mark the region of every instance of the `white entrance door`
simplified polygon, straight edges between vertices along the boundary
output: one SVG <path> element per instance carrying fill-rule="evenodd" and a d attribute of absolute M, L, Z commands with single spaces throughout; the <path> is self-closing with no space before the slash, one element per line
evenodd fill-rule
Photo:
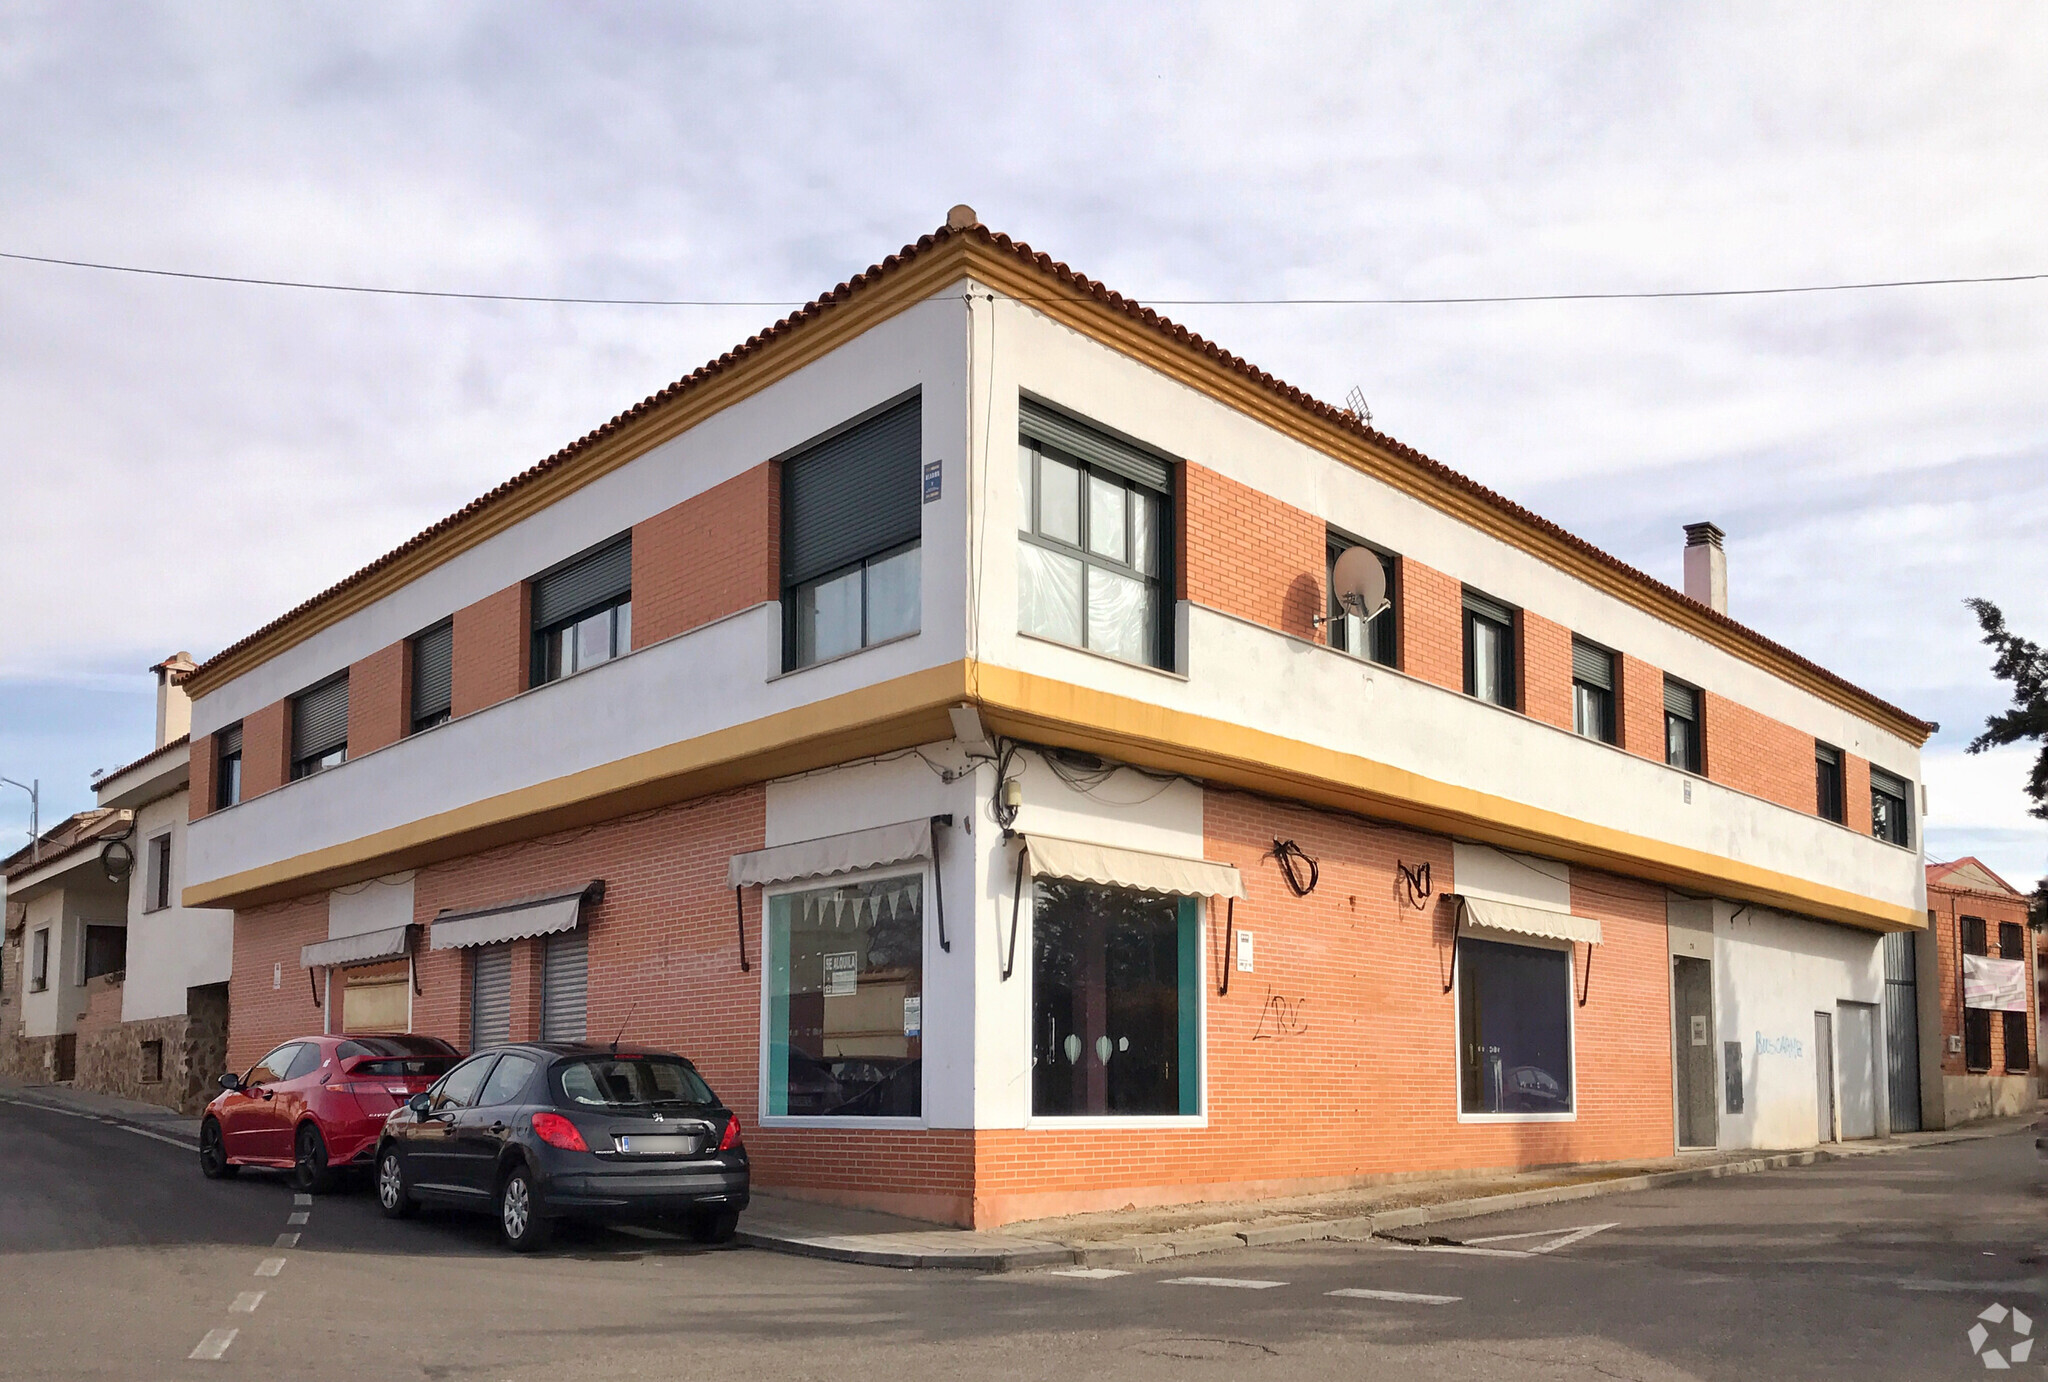
<path fill-rule="evenodd" d="M 1845 1140 L 1875 1137 L 1878 1129 L 1875 1078 L 1877 1048 L 1874 1004 L 1838 1003 L 1837 1072 L 1839 1092 L 1840 1136 Z"/>

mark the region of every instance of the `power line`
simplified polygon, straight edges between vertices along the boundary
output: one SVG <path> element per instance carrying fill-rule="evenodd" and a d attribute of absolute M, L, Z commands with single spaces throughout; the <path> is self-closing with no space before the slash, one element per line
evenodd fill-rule
<path fill-rule="evenodd" d="M 1844 292 L 1922 287 L 2010 284 L 2048 280 L 2048 273 L 1875 280 L 1836 283 L 1738 288 L 1428 296 L 1225 298 L 1147 298 L 1142 301 L 1160 306 L 1418 306 L 1725 298 Z M 0 251 L 0 259 L 97 271 L 193 281 L 409 298 L 563 305 L 673 307 L 798 307 L 802 299 L 621 298 L 473 292 L 403 288 L 180 271 Z M 1018 301 L 1065 300 L 1049 297 L 1016 297 Z"/>

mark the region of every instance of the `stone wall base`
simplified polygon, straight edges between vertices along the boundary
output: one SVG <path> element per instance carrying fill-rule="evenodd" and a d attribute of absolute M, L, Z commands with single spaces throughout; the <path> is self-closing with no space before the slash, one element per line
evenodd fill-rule
<path fill-rule="evenodd" d="M 2035 1082 L 2031 1074 L 1996 1075 L 1992 1074 L 1944 1075 L 1945 1127 L 1953 1128 L 1968 1123 L 1992 1118 L 2014 1116 L 2031 1111 L 2036 1103 Z"/>
<path fill-rule="evenodd" d="M 163 1105 L 188 1114 L 198 1114 L 217 1092 L 217 1077 L 226 1069 L 227 1015 L 226 984 L 189 989 L 187 1014 L 120 1023 L 79 1035 L 76 1088 Z"/>
<path fill-rule="evenodd" d="M 0 1079 L 25 1084 L 44 1084 L 54 1082 L 58 1077 L 58 1045 L 60 1038 L 52 1036 L 36 1037 L 11 1035 L 0 1038 Z"/>

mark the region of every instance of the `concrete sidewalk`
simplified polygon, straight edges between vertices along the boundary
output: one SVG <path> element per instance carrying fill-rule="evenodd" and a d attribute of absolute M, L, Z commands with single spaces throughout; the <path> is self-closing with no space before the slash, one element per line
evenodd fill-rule
<path fill-rule="evenodd" d="M 75 1116 L 89 1117 L 179 1144 L 197 1152 L 200 1120 L 155 1104 L 75 1089 L 66 1084 L 22 1085 L 0 1080 L 0 1101 L 31 1105 Z"/>

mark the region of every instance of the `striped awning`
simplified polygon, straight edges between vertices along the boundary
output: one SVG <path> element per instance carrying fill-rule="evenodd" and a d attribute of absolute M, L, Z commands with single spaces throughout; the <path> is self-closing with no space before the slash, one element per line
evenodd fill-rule
<path fill-rule="evenodd" d="M 482 908 L 463 910 L 445 910 L 437 914 L 431 925 L 430 948 L 436 950 L 471 947 L 571 930 L 580 923 L 582 906 L 600 900 L 604 894 L 604 880 L 594 880 L 578 889 L 519 899 Z"/>
<path fill-rule="evenodd" d="M 1548 909 L 1454 894 L 1462 907 L 1462 922 L 1494 930 L 1576 943 L 1599 944 L 1603 940 L 1600 920 Z"/>
<path fill-rule="evenodd" d="M 301 947 L 301 966 L 308 968 L 330 968 L 377 963 L 406 956 L 412 951 L 416 925 L 409 924 L 335 938 Z"/>
<path fill-rule="evenodd" d="M 1025 836 L 1029 866 L 1035 875 L 1070 879 L 1168 895 L 1237 898 L 1246 896 L 1239 870 L 1231 865 L 1195 858 L 1130 849 L 1035 834 Z"/>

